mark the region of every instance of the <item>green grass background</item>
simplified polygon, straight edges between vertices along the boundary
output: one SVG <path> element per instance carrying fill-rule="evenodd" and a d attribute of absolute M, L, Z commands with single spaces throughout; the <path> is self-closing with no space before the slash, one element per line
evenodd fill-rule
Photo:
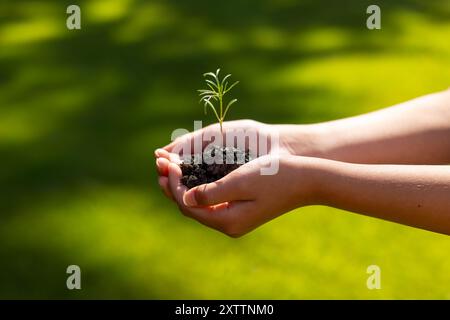
<path fill-rule="evenodd" d="M 448 87 L 450 82 L 450 8 L 447 0 L 417 0 L 375 1 L 382 8 L 382 31 L 370 31 L 365 28 L 366 7 L 374 1 L 260 0 L 195 1 L 157 0 L 26 1 L 2 0 L 0 4 L 0 298 L 287 298 L 292 299 L 329 298 L 399 298 L 450 299 L 450 237 L 323 207 L 312 207 L 296 210 L 239 239 L 230 239 L 183 217 L 158 189 L 152 150 L 169 142 L 172 129 L 193 127 L 193 120 L 213 121 L 211 115 L 205 117 L 195 92 L 202 84 L 201 73 L 221 67 L 242 82 L 234 92 L 240 101 L 229 114 L 229 119 L 250 118 L 271 123 L 307 123 L 329 120 L 368 112 Z M 66 6 L 78 3 L 82 10 L 82 31 L 70 31 L 65 28 Z M 66 266 L 76 264 L 82 268 L 82 291 L 70 291 L 65 288 Z M 366 288 L 366 267 L 372 264 L 380 265 L 382 272 L 382 289 L 371 291 Z"/>

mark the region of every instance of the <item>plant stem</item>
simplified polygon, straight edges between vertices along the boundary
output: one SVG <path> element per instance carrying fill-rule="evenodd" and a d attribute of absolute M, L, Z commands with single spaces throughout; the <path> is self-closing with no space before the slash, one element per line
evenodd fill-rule
<path fill-rule="evenodd" d="M 223 121 L 223 106 L 222 91 L 221 93 L 222 89 L 219 85 L 219 95 L 220 111 L 220 119 L 219 119 L 221 134 L 223 135 L 222 123 Z"/>

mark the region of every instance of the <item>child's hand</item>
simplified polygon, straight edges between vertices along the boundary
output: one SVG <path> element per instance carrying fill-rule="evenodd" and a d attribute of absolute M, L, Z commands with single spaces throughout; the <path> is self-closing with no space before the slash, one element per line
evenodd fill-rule
<path fill-rule="evenodd" d="M 267 135 L 278 135 L 279 139 L 279 147 L 276 151 L 270 148 L 267 150 L 267 154 L 285 155 L 313 155 L 314 141 L 312 128 L 307 129 L 303 126 L 277 125 L 270 125 L 251 120 L 237 120 L 223 123 L 224 132 L 236 130 L 244 130 L 249 133 L 254 133 L 259 137 Z M 178 163 L 180 155 L 173 153 L 174 149 L 178 148 L 184 144 L 193 145 L 194 139 L 204 136 L 219 132 L 219 127 L 217 124 L 208 126 L 202 129 L 182 136 L 163 148 L 155 151 L 156 163 L 159 176 L 159 184 L 166 196 L 172 199 L 174 199 L 168 184 L 168 166 L 170 162 Z M 203 145 L 204 148 L 208 142 L 207 140 Z"/>
<path fill-rule="evenodd" d="M 224 131 L 237 129 L 279 136 L 279 149 L 273 150 L 269 149 L 265 155 L 258 153 L 261 157 L 246 164 L 214 183 L 200 186 L 189 191 L 180 183 L 181 171 L 177 164 L 179 155 L 172 152 L 185 143 L 192 144 L 194 137 L 220 130 L 217 124 L 183 136 L 162 149 L 156 151 L 159 182 L 166 195 L 174 200 L 185 214 L 209 226 L 233 236 L 239 236 L 291 209 L 308 204 L 321 204 L 450 235 L 450 172 L 447 166 L 434 166 L 429 164 L 448 164 L 450 160 L 449 91 L 421 97 L 384 110 L 346 119 L 311 125 L 268 125 L 249 120 L 224 122 Z M 279 173 L 269 176 L 260 175 L 261 160 L 280 156 Z M 395 163 L 400 165 L 382 165 Z"/>
<path fill-rule="evenodd" d="M 218 230 L 232 237 L 238 237 L 274 218 L 297 207 L 312 203 L 315 193 L 313 181 L 310 177 L 310 170 L 313 166 L 313 159 L 293 156 L 283 156 L 279 163 L 279 172 L 274 175 L 261 175 L 260 169 L 270 161 L 276 161 L 273 155 L 267 155 L 254 160 L 240 167 L 218 181 L 193 188 L 189 190 L 179 182 L 182 174 L 178 165 L 171 162 L 167 165 L 169 195 L 173 197 L 179 208 L 185 215 L 194 219 L 205 225 Z"/>

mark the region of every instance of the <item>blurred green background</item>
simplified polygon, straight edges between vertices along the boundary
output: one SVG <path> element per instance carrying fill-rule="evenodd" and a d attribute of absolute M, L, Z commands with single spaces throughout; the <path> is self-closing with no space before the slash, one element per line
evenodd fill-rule
<path fill-rule="evenodd" d="M 213 121 L 212 115 L 204 116 L 195 90 L 202 86 L 202 73 L 220 67 L 242 82 L 233 92 L 240 101 L 229 114 L 229 119 L 250 118 L 271 123 L 312 123 L 368 112 L 448 87 L 450 82 L 450 15 L 449 0 L 419 0 L 375 1 L 382 9 L 382 31 L 369 31 L 366 27 L 366 7 L 374 1 L 354 0 L 329 1 L 269 0 L 188 1 L 150 0 L 33 1 L 1 0 L 0 5 L 0 298 L 289 298 L 298 299 L 321 298 L 450 298 L 450 238 L 440 235 L 325 207 L 308 207 L 284 216 L 239 239 L 231 239 L 183 217 L 158 189 L 152 150 L 169 142 L 171 132 L 176 128 L 193 128 L 193 120 Z M 66 27 L 66 9 L 69 4 L 79 4 L 82 11 L 82 30 L 69 32 Z M 82 291 L 66 290 L 66 266 L 77 263 L 82 269 Z M 372 264 L 380 265 L 382 272 L 382 289 L 371 291 L 366 288 L 366 267 Z"/>

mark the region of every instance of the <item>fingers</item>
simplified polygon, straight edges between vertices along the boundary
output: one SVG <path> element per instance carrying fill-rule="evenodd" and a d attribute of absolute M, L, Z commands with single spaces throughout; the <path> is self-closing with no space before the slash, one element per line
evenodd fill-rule
<path fill-rule="evenodd" d="M 163 158 L 170 159 L 170 153 L 166 150 L 159 148 L 155 150 L 154 154 L 156 158 Z"/>
<path fill-rule="evenodd" d="M 184 193 L 187 189 L 187 187 L 182 184 L 181 181 L 182 173 L 180 168 L 177 164 L 170 163 L 168 167 L 169 175 L 168 177 L 169 181 L 169 187 L 175 196 L 175 200 L 179 200 L 179 195 Z"/>
<path fill-rule="evenodd" d="M 223 138 L 220 129 L 219 124 L 215 125 L 211 125 L 192 132 L 188 133 L 177 138 L 169 144 L 162 149 L 170 153 L 174 153 L 182 155 L 187 149 L 189 152 L 189 154 L 193 154 L 195 149 L 197 152 L 201 152 L 208 144 L 214 141 L 219 144 L 222 144 L 222 141 L 217 141 L 215 140 L 218 135 Z"/>
<path fill-rule="evenodd" d="M 168 169 L 170 162 L 168 159 L 160 157 L 162 158 L 156 158 L 156 165 L 158 173 L 161 176 L 168 176 Z"/>
<path fill-rule="evenodd" d="M 158 184 L 159 182 L 160 187 L 165 195 L 167 197 L 172 200 L 175 200 L 170 190 L 169 185 L 169 181 L 168 177 L 164 176 L 160 176 L 158 179 Z"/>
<path fill-rule="evenodd" d="M 206 206 L 210 206 L 232 201 L 243 200 L 251 200 L 248 194 L 248 189 L 246 186 L 246 182 L 244 178 L 237 174 L 230 174 L 215 182 L 201 185 L 191 189 L 184 194 L 183 201 L 184 204 L 189 207 Z"/>
<path fill-rule="evenodd" d="M 162 148 L 164 150 L 170 153 L 179 153 L 183 150 L 191 150 L 191 154 L 194 147 L 195 141 L 195 140 L 199 140 L 201 144 L 201 139 L 203 130 L 197 130 L 199 131 L 192 132 L 184 135 L 177 138 L 169 144 Z"/>
<path fill-rule="evenodd" d="M 178 163 L 179 161 L 179 155 L 169 154 L 166 150 L 160 149 L 155 150 L 155 156 L 157 157 L 156 162 L 156 166 L 159 177 L 158 182 L 162 190 L 167 197 L 172 200 L 175 200 L 173 196 L 169 187 L 169 182 L 168 178 L 169 172 L 169 165 L 171 162 Z"/>
<path fill-rule="evenodd" d="M 216 212 L 224 208 L 214 208 L 206 209 L 194 208 L 190 208 L 186 207 L 183 203 L 183 196 L 187 189 L 180 181 L 181 175 L 181 169 L 176 165 L 171 163 L 169 166 L 169 178 L 168 176 L 169 189 L 178 205 L 181 212 L 185 215 L 189 217 L 193 218 L 206 225 L 213 228 L 218 228 L 218 223 L 215 221 L 214 216 L 208 214 L 211 212 L 216 211 Z"/>
<path fill-rule="evenodd" d="M 186 216 L 196 220 L 204 225 L 217 230 L 231 237 L 239 237 L 251 230 L 253 228 L 248 221 L 248 217 L 252 216 L 254 212 L 254 203 L 251 201 L 240 201 L 229 203 L 222 203 L 218 205 L 200 208 L 187 207 L 183 202 L 183 197 L 187 190 L 185 186 L 181 184 L 180 180 L 181 176 L 181 169 L 176 165 L 172 163 L 169 166 L 169 188 L 175 199 L 181 212 Z M 247 217 L 247 219 L 242 219 L 242 217 Z"/>
<path fill-rule="evenodd" d="M 236 121 L 228 121 L 223 123 L 223 132 L 218 124 L 214 124 L 180 136 L 170 143 L 161 149 L 169 153 L 176 153 L 182 155 L 189 149 L 189 154 L 195 153 L 193 149 L 198 149 L 197 152 L 204 149 L 207 145 L 213 142 L 220 145 L 225 145 L 227 140 L 228 134 L 230 134 L 230 145 L 235 145 L 235 135 L 244 137 L 244 146 L 239 146 L 241 147 L 252 150 L 258 155 L 259 140 L 267 141 L 267 135 L 271 135 L 274 131 L 267 129 L 265 125 L 251 120 L 240 120 Z M 270 150 L 270 140 L 268 143 Z M 220 142 L 216 140 L 220 138 Z M 261 154 L 265 154 L 268 152 L 264 152 Z M 255 139 L 250 139 L 254 137 L 255 135 Z"/>
<path fill-rule="evenodd" d="M 155 156 L 157 156 L 156 163 L 157 170 L 159 175 L 162 176 L 168 176 L 168 167 L 170 162 L 177 163 L 181 162 L 179 156 L 175 154 L 171 154 L 166 151 L 162 149 L 157 149 L 155 152 Z"/>
<path fill-rule="evenodd" d="M 168 159 L 169 155 L 166 151 L 159 149 L 158 148 L 155 152 L 155 156 L 157 157 L 156 162 L 157 171 L 159 176 L 158 181 L 159 185 L 166 197 L 167 197 L 172 200 L 174 200 L 173 196 L 170 191 L 169 187 L 168 174 L 168 169 L 170 162 Z"/>

